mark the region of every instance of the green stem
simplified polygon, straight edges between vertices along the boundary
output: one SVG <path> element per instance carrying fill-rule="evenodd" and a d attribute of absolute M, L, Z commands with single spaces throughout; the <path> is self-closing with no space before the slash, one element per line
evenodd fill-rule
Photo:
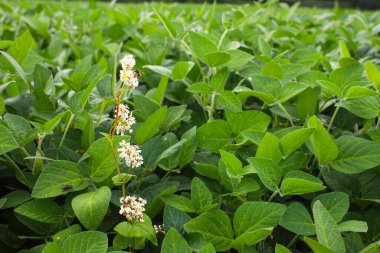
<path fill-rule="evenodd" d="M 219 41 L 217 46 L 217 50 L 219 50 L 223 42 L 226 35 L 229 31 L 229 29 L 225 29 Z"/>
<path fill-rule="evenodd" d="M 71 125 L 73 120 L 74 120 L 75 116 L 76 115 L 70 112 L 71 114 L 70 118 L 68 122 L 64 131 L 64 133 L 60 142 L 59 146 L 60 148 L 63 144 L 66 137 L 68 131 Z"/>
<path fill-rule="evenodd" d="M 298 239 L 299 235 L 295 235 L 292 240 L 288 243 L 287 248 L 291 248 Z"/>
<path fill-rule="evenodd" d="M 209 119 L 208 120 L 209 122 L 213 120 L 213 115 L 215 107 L 215 102 L 216 94 L 214 91 L 211 96 L 211 102 L 209 107 L 208 108 L 208 115 Z"/>
<path fill-rule="evenodd" d="M 380 127 L 380 115 L 379 115 L 377 120 L 376 129 L 379 129 Z"/>
<path fill-rule="evenodd" d="M 287 117 L 289 122 L 290 122 L 291 126 L 294 126 L 294 124 L 290 115 L 283 105 L 281 103 L 277 103 L 277 104 L 286 116 Z"/>
<path fill-rule="evenodd" d="M 279 191 L 277 190 L 275 191 L 274 191 L 270 197 L 269 196 L 268 202 L 270 202 L 278 195 Z"/>
<path fill-rule="evenodd" d="M 333 114 L 327 129 L 328 133 L 329 132 L 332 126 L 335 119 L 340 108 L 340 106 L 337 106 Z"/>
<path fill-rule="evenodd" d="M 106 100 L 104 99 L 102 102 L 98 117 L 97 122 L 97 126 L 99 126 L 100 120 L 105 108 L 106 104 Z"/>

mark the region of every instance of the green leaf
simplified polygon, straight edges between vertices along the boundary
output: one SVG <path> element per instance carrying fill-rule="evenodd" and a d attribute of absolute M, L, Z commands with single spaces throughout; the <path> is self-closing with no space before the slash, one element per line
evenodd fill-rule
<path fill-rule="evenodd" d="M 304 237 L 304 240 L 307 245 L 311 248 L 314 253 L 334 253 L 334 252 L 327 248 L 323 245 L 319 243 L 314 240 L 307 237 Z"/>
<path fill-rule="evenodd" d="M 199 33 L 193 32 L 189 33 L 191 45 L 194 52 L 199 59 L 206 63 L 206 57 L 205 57 L 208 53 L 217 51 L 217 48 L 215 44 L 208 36 Z"/>
<path fill-rule="evenodd" d="M 108 137 L 104 137 L 99 139 L 92 143 L 86 152 L 84 157 L 89 156 L 89 159 L 87 161 L 89 175 L 94 182 L 101 182 L 105 180 L 114 172 L 115 168 L 115 163 L 110 142 L 109 143 Z M 114 136 L 113 141 L 114 149 L 117 150 L 118 144 L 122 140 L 129 141 L 130 137 L 128 136 Z"/>
<path fill-rule="evenodd" d="M 242 178 L 242 165 L 241 161 L 232 154 L 228 152 L 223 150 L 219 150 L 221 156 L 221 160 L 224 164 L 226 168 L 227 173 L 229 177 L 238 178 Z"/>
<path fill-rule="evenodd" d="M 377 250 L 378 249 L 380 248 L 380 241 L 378 241 L 373 243 L 372 243 L 360 251 L 359 253 L 375 253 Z"/>
<path fill-rule="evenodd" d="M 4 98 L 0 97 L 0 115 L 2 115 L 4 113 L 5 109 L 5 103 Z"/>
<path fill-rule="evenodd" d="M 108 187 L 104 186 L 92 192 L 85 193 L 78 195 L 73 199 L 71 204 L 75 214 L 83 226 L 88 230 L 94 230 L 98 228 L 101 224 L 105 215 L 106 215 L 108 208 L 109 202 L 111 198 L 111 191 Z"/>
<path fill-rule="evenodd" d="M 316 234 L 319 242 L 323 245 L 330 249 L 334 252 L 344 252 L 345 247 L 343 239 L 338 229 L 337 223 L 327 210 L 318 199 L 313 206 L 313 214 L 315 222 Z"/>
<path fill-rule="evenodd" d="M 229 69 L 226 67 L 217 70 L 216 74 L 213 75 L 211 79 L 211 86 L 214 91 L 218 92 L 222 92 L 224 91 L 224 87 L 229 77 Z"/>
<path fill-rule="evenodd" d="M 339 41 L 340 53 L 340 57 L 343 58 L 350 58 L 351 56 L 349 51 L 344 41 L 342 40 Z"/>
<path fill-rule="evenodd" d="M 280 244 L 276 244 L 275 249 L 275 253 L 292 253 L 291 251 L 284 246 Z"/>
<path fill-rule="evenodd" d="M 199 178 L 195 177 L 194 177 L 191 184 L 191 201 L 195 210 L 200 210 L 212 204 L 212 195 L 211 193 L 207 187 Z"/>
<path fill-rule="evenodd" d="M 124 185 L 130 181 L 135 181 L 137 177 L 138 176 L 131 174 L 121 173 L 117 175 L 116 174 L 113 178 L 112 176 L 112 181 L 115 186 L 119 186 Z"/>
<path fill-rule="evenodd" d="M 212 94 L 212 89 L 206 84 L 208 83 L 200 82 L 196 82 L 198 83 L 194 83 L 186 89 L 186 91 L 191 93 L 208 94 Z"/>
<path fill-rule="evenodd" d="M 194 64 L 193 62 L 189 62 L 179 61 L 179 63 L 178 61 L 172 70 L 171 77 L 171 78 L 175 80 L 181 80 L 185 79 L 185 78 L 192 68 L 193 68 Z"/>
<path fill-rule="evenodd" d="M 274 135 L 268 132 L 267 131 L 260 143 L 256 152 L 256 156 L 254 157 L 259 158 L 268 159 L 278 163 L 282 160 L 282 153 L 280 149 L 280 140 Z"/>
<path fill-rule="evenodd" d="M 230 129 L 228 123 L 222 120 L 214 120 L 203 125 L 197 129 L 197 136 L 199 147 L 211 151 L 215 151 L 221 148 L 230 143 L 231 138 L 231 134 Z"/>
<path fill-rule="evenodd" d="M 281 138 L 280 143 L 281 149 L 284 156 L 287 157 L 293 153 L 295 151 L 302 146 L 302 145 L 310 136 L 315 130 L 311 128 L 302 128 L 304 129 L 299 129 L 291 132 L 287 134 L 283 137 Z"/>
<path fill-rule="evenodd" d="M 297 96 L 296 103 L 296 113 L 297 117 L 303 121 L 306 121 L 307 118 L 311 116 L 316 114 L 316 111 L 318 107 L 318 96 L 316 91 L 310 87 L 308 87 L 302 92 Z"/>
<path fill-rule="evenodd" d="M 368 79 L 372 82 L 377 91 L 380 91 L 380 72 L 375 65 L 371 62 L 367 62 L 365 67 L 365 71 Z"/>
<path fill-rule="evenodd" d="M 161 252 L 164 253 L 171 253 L 175 252 L 192 253 L 192 251 L 190 247 L 187 243 L 185 239 L 173 228 L 172 227 L 166 235 L 162 243 Z"/>
<path fill-rule="evenodd" d="M 33 220 L 45 223 L 60 223 L 63 219 L 63 210 L 56 203 L 51 200 L 45 199 L 36 199 L 27 202 L 21 205 L 14 210 L 16 213 L 29 218 Z"/>
<path fill-rule="evenodd" d="M 167 68 L 162 66 L 152 65 L 145 65 L 142 67 L 150 70 L 162 76 L 170 77 L 172 73 L 172 71 L 171 70 Z"/>
<path fill-rule="evenodd" d="M 9 129 L 2 125 L 0 125 L 0 155 L 2 155 L 19 147 L 16 141 L 9 130 Z"/>
<path fill-rule="evenodd" d="M 85 189 L 89 184 L 88 180 L 80 169 L 79 164 L 68 161 L 61 160 L 57 160 L 50 163 L 43 167 L 42 171 L 33 189 L 32 193 L 32 197 L 37 198 L 46 198 L 58 196 L 67 193 L 64 187 L 70 187 L 70 191 L 77 191 Z"/>
<path fill-rule="evenodd" d="M 287 208 L 285 213 L 281 219 L 279 223 L 281 226 L 290 231 L 297 234 L 302 235 L 308 236 L 316 234 L 315 233 L 315 229 L 311 216 L 306 208 L 301 203 L 297 202 L 292 202 Z"/>
<path fill-rule="evenodd" d="M 225 52 L 213 52 L 205 55 L 205 63 L 211 67 L 215 67 L 219 66 L 228 62 L 231 58 L 230 54 Z"/>
<path fill-rule="evenodd" d="M 211 243 L 209 243 L 205 245 L 200 249 L 199 253 L 216 253 L 216 252 L 214 248 Z"/>
<path fill-rule="evenodd" d="M 285 175 L 281 184 L 281 193 L 284 195 L 302 195 L 302 194 L 314 192 L 323 190 L 327 187 L 324 186 L 322 181 L 315 177 L 307 173 L 300 171 L 296 170 L 290 172 Z"/>
<path fill-rule="evenodd" d="M 317 80 L 318 84 L 322 87 L 322 90 L 325 90 L 325 93 L 334 95 L 339 98 L 341 98 L 342 97 L 341 92 L 341 88 L 336 84 L 330 81 L 326 80 Z"/>
<path fill-rule="evenodd" d="M 164 122 L 168 111 L 166 106 L 164 106 L 159 109 L 149 116 L 146 120 L 136 131 L 134 136 L 134 140 L 136 144 L 141 145 L 149 139 L 153 137 L 159 132 L 160 128 L 160 127 Z"/>
<path fill-rule="evenodd" d="M 265 64 L 261 70 L 261 72 L 262 74 L 267 76 L 274 77 L 281 79 L 284 75 L 284 71 L 282 67 L 276 61 L 272 60 Z"/>
<path fill-rule="evenodd" d="M 129 238 L 130 237 L 144 238 L 148 240 L 153 244 L 157 246 L 158 244 L 156 235 L 150 219 L 147 215 L 144 214 L 144 222 L 138 222 L 131 224 L 128 222 L 122 222 L 117 225 L 114 229 L 114 230 L 122 236 Z"/>
<path fill-rule="evenodd" d="M 313 152 L 316 156 L 319 162 L 319 164 L 323 164 L 327 162 L 331 162 L 338 156 L 339 152 L 338 148 L 333 139 L 316 116 L 312 116 L 307 123 L 308 128 L 315 128 L 315 132 L 310 136 L 310 140 Z"/>
<path fill-rule="evenodd" d="M 154 11 L 159 18 L 160 20 L 163 24 L 165 28 L 168 32 L 169 34 L 172 38 L 173 40 L 176 37 L 177 33 L 176 29 L 175 28 L 172 23 L 166 16 L 161 14 L 158 10 L 154 9 Z"/>
<path fill-rule="evenodd" d="M 241 103 L 238 97 L 231 91 L 224 91 L 219 95 L 218 100 L 219 104 L 221 105 L 228 110 L 234 113 L 242 112 Z"/>
<path fill-rule="evenodd" d="M 31 85 L 27 80 L 26 75 L 24 71 L 18 62 L 12 56 L 7 53 L 3 51 L 0 51 L 0 52 L 5 58 L 12 66 L 14 68 L 18 75 L 25 84 L 30 90 L 32 90 L 32 86 Z"/>
<path fill-rule="evenodd" d="M 343 173 L 351 174 L 358 173 L 362 172 L 380 165 L 380 157 L 378 151 L 380 148 L 380 144 L 376 142 L 352 136 L 343 136 L 336 140 L 339 150 L 339 156 L 330 164 L 334 169 L 339 171 Z"/>
<path fill-rule="evenodd" d="M 308 87 L 306 84 L 297 82 L 289 82 L 282 86 L 278 95 L 278 101 L 281 103 L 283 103 L 289 100 L 303 91 Z"/>
<path fill-rule="evenodd" d="M 271 58 L 271 55 L 272 53 L 270 45 L 260 36 L 259 37 L 258 41 L 259 43 L 259 48 L 262 54 L 263 55 L 268 57 Z"/>
<path fill-rule="evenodd" d="M 331 193 L 327 193 L 316 196 L 313 200 L 313 202 L 320 201 L 323 205 L 328 211 L 334 219 L 337 222 L 341 221 L 347 212 L 349 208 L 349 197 L 346 193 L 340 192 L 329 192 Z"/>
<path fill-rule="evenodd" d="M 191 218 L 188 214 L 169 205 L 166 205 L 164 209 L 163 220 L 164 226 L 166 231 L 167 231 L 172 227 L 174 228 L 182 234 L 186 233 L 185 232 L 183 226 L 186 223 L 191 220 Z"/>
<path fill-rule="evenodd" d="M 193 219 L 184 225 L 185 230 L 189 233 L 201 233 L 205 240 L 213 245 L 216 251 L 225 251 L 231 248 L 231 244 L 233 240 L 234 236 L 232 228 L 230 219 L 223 211 L 219 210 L 212 210 L 201 215 Z"/>
<path fill-rule="evenodd" d="M 271 117 L 264 113 L 260 111 L 250 110 L 246 111 L 244 111 L 236 113 L 226 113 L 226 115 L 227 121 L 233 134 L 238 135 L 247 130 L 255 130 L 262 131 L 266 130 L 269 125 L 271 121 Z"/>
<path fill-rule="evenodd" d="M 351 220 L 343 222 L 339 224 L 338 225 L 338 230 L 341 232 L 358 232 L 367 233 L 368 229 L 368 227 L 367 222 L 354 220 Z"/>
<path fill-rule="evenodd" d="M 79 224 L 75 224 L 73 225 L 68 227 L 58 232 L 52 236 L 53 242 L 57 243 L 59 246 L 63 246 L 62 245 L 69 236 L 82 232 L 82 229 L 80 225 Z"/>
<path fill-rule="evenodd" d="M 362 117 L 360 118 L 370 119 L 378 117 L 380 103 L 378 97 L 370 96 L 369 97 L 365 97 L 357 98 L 353 99 L 343 100 L 336 104 L 336 106 L 339 106 L 344 108 L 357 116 Z"/>
<path fill-rule="evenodd" d="M 159 103 L 157 104 L 162 104 L 162 102 L 164 98 L 168 83 L 169 79 L 168 77 L 164 76 L 162 76 L 159 83 L 153 98 L 155 102 Z M 142 97 L 141 95 L 140 97 Z"/>
<path fill-rule="evenodd" d="M 235 246 L 241 246 L 245 244 L 249 246 L 258 242 L 264 239 L 271 233 L 273 228 L 278 224 L 281 218 L 284 214 L 286 210 L 286 206 L 279 204 L 275 203 L 263 202 L 246 202 L 239 207 L 236 211 L 234 217 L 234 229 L 236 237 L 237 237 L 234 243 Z"/>
<path fill-rule="evenodd" d="M 161 200 L 165 202 L 166 204 L 185 212 L 196 212 L 196 210 L 194 207 L 193 202 L 189 199 L 183 196 L 173 194 L 171 195 L 167 195 L 161 196 Z"/>
<path fill-rule="evenodd" d="M 62 248 L 64 253 L 76 253 L 80 252 L 87 253 L 106 253 L 108 246 L 108 241 L 107 236 L 105 233 L 97 231 L 85 231 L 87 232 L 82 232 L 71 236 L 63 243 Z"/>
<path fill-rule="evenodd" d="M 31 199 L 30 193 L 23 190 L 15 190 L 1 197 L 0 201 L 4 201 L 1 207 L 0 208 L 3 209 L 11 208 L 16 207 L 25 202 Z"/>
<path fill-rule="evenodd" d="M 354 86 L 349 88 L 344 97 L 348 99 L 361 98 L 361 97 L 376 96 L 378 95 L 377 92 L 371 89 L 364 87 Z"/>
<path fill-rule="evenodd" d="M 43 250 L 42 253 L 63 253 L 63 251 L 60 246 L 60 245 L 54 242 L 50 242 L 50 244 L 49 242 Z"/>
<path fill-rule="evenodd" d="M 253 166 L 256 170 L 261 181 L 264 185 L 267 188 L 272 191 L 276 191 L 281 180 L 282 175 L 282 171 L 279 165 L 279 164 L 272 160 L 259 158 L 248 158 L 249 163 Z"/>

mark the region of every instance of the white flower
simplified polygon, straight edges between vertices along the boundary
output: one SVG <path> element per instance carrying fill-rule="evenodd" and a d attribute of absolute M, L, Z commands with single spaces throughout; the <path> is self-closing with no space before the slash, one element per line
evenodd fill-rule
<path fill-rule="evenodd" d="M 124 140 L 118 144 L 122 147 L 118 149 L 119 153 L 119 157 L 120 157 L 126 160 L 125 161 L 128 167 L 135 168 L 140 167 L 143 163 L 143 158 L 140 153 L 141 153 L 141 150 L 140 150 L 138 145 L 132 145 Z"/>
<path fill-rule="evenodd" d="M 128 196 L 120 198 L 121 207 L 120 208 L 120 214 L 125 216 L 129 222 L 137 221 L 140 222 L 144 222 L 143 213 L 145 209 L 146 200 L 145 200 L 141 198 L 136 199 L 136 197 L 132 196 Z"/>
<path fill-rule="evenodd" d="M 122 137 L 127 130 L 130 133 L 132 133 L 132 128 L 131 130 L 132 125 L 136 123 L 136 121 L 129 109 L 128 105 L 120 104 L 119 105 L 119 112 L 117 125 L 116 129 L 116 133 L 121 135 Z"/>
<path fill-rule="evenodd" d="M 136 63 L 135 59 L 133 55 L 127 54 L 129 55 L 125 55 L 120 61 L 121 64 L 123 69 L 125 70 L 129 69 L 130 70 L 134 68 L 132 67 L 134 67 Z"/>
<path fill-rule="evenodd" d="M 138 83 L 138 78 L 135 72 L 135 71 L 128 69 L 124 69 L 120 71 L 120 79 L 125 85 L 131 89 L 131 90 L 136 88 L 137 86 L 138 88 L 139 81 Z"/>
<path fill-rule="evenodd" d="M 164 224 L 160 225 L 155 225 L 153 226 L 156 234 L 163 233 L 161 234 L 165 234 L 164 225 Z"/>

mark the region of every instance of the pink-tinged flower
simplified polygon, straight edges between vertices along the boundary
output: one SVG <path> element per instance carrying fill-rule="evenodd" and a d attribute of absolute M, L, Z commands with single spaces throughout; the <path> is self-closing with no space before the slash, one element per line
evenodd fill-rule
<path fill-rule="evenodd" d="M 140 150 L 138 145 L 132 145 L 124 140 L 118 144 L 122 147 L 118 149 L 119 153 L 119 157 L 123 158 L 124 159 L 127 166 L 131 168 L 135 168 L 140 167 L 143 163 L 143 158 L 140 153 L 141 153 L 141 150 Z"/>
<path fill-rule="evenodd" d="M 128 131 L 130 133 L 132 133 L 132 125 L 136 123 L 136 121 L 132 113 L 129 109 L 128 105 L 120 104 L 119 107 L 119 115 L 117 124 L 116 129 L 116 133 L 122 136 L 124 135 L 124 133 Z"/>

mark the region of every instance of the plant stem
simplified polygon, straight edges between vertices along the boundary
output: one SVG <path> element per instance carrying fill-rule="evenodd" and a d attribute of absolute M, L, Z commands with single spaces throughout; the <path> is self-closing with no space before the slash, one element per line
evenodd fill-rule
<path fill-rule="evenodd" d="M 76 115 L 70 112 L 71 114 L 70 118 L 68 122 L 64 131 L 64 134 L 63 135 L 60 143 L 59 146 L 60 147 L 62 146 L 66 137 L 68 131 L 71 125 L 73 120 L 74 120 L 75 116 Z"/>
<path fill-rule="evenodd" d="M 209 116 L 208 122 L 212 121 L 213 119 L 213 115 L 215 107 L 215 102 L 216 94 L 214 91 L 211 96 L 211 102 L 209 107 L 208 108 L 208 118 Z"/>
<path fill-rule="evenodd" d="M 290 122 L 291 126 L 294 126 L 294 124 L 290 115 L 285 108 L 281 103 L 277 103 L 277 104 L 286 116 L 287 117 L 289 122 Z"/>
<path fill-rule="evenodd" d="M 277 195 L 279 193 L 277 189 L 276 191 L 274 191 L 270 197 L 269 196 L 268 202 L 271 202 Z"/>
<path fill-rule="evenodd" d="M 340 106 L 337 106 L 333 114 L 327 129 L 328 133 L 329 132 L 332 126 L 335 119 L 340 108 Z"/>
<path fill-rule="evenodd" d="M 229 31 L 229 29 L 225 29 L 219 41 L 217 46 L 217 50 L 219 50 L 221 45 L 222 45 L 224 39 L 226 35 Z"/>
<path fill-rule="evenodd" d="M 295 235 L 292 240 L 288 243 L 287 248 L 288 248 L 292 247 L 297 240 L 299 236 L 300 235 Z"/>

